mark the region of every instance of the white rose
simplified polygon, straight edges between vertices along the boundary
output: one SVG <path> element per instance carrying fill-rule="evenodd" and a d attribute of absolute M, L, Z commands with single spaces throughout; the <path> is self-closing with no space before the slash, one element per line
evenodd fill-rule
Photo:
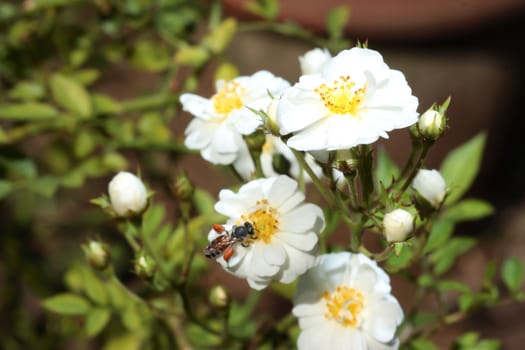
<path fill-rule="evenodd" d="M 146 188 L 142 181 L 134 174 L 127 172 L 119 172 L 110 182 L 108 186 L 109 197 L 112 207 L 117 214 L 122 217 L 130 216 L 142 213 L 145 209 L 147 204 L 147 197 L 148 197 Z"/>
<path fill-rule="evenodd" d="M 396 209 L 386 214 L 385 215 L 383 221 L 384 233 L 386 238 L 388 242 L 400 242 L 405 241 L 407 237 L 413 230 L 413 218 L 412 214 L 407 211 L 403 209 Z"/>

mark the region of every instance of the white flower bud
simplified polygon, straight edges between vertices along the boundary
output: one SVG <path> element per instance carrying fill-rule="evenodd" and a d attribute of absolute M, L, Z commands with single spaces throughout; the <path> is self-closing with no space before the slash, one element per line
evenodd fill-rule
<path fill-rule="evenodd" d="M 112 207 L 117 214 L 122 217 L 130 216 L 142 213 L 145 209 L 147 204 L 147 191 L 142 181 L 138 177 L 131 173 L 127 172 L 119 172 L 110 182 L 108 186 L 109 197 Z"/>
<path fill-rule="evenodd" d="M 434 208 L 438 208 L 442 202 L 445 196 L 446 192 L 446 184 L 444 179 L 441 175 L 437 170 L 429 170 L 421 169 L 418 173 L 414 179 L 412 183 L 412 187 L 419 193 L 419 195 L 429 202 Z"/>
<path fill-rule="evenodd" d="M 383 224 L 385 237 L 388 242 L 401 242 L 406 240 L 408 236 L 413 230 L 413 218 L 412 214 L 407 211 L 403 209 L 396 209 L 384 215 Z"/>
<path fill-rule="evenodd" d="M 436 140 L 443 132 L 445 128 L 446 120 L 442 113 L 433 109 L 429 109 L 419 117 L 418 126 L 420 132 L 422 136 L 432 140 Z"/>
<path fill-rule="evenodd" d="M 332 57 L 328 50 L 324 49 L 317 48 L 311 50 L 307 52 L 302 56 L 299 57 L 299 61 L 301 69 L 302 75 L 317 73 L 320 69 L 324 63 L 331 59 Z"/>

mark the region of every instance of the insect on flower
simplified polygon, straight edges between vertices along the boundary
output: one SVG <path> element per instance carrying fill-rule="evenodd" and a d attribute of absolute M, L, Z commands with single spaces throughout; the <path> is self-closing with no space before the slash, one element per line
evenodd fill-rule
<path fill-rule="evenodd" d="M 207 258 L 216 258 L 222 254 L 225 261 L 228 261 L 234 253 L 234 246 L 238 243 L 246 247 L 247 245 L 246 240 L 253 237 L 254 233 L 254 229 L 251 223 L 246 222 L 241 226 L 234 225 L 230 231 L 226 230 L 221 224 L 213 224 L 213 229 L 218 233 L 225 233 L 218 236 L 205 248 L 204 253 Z"/>

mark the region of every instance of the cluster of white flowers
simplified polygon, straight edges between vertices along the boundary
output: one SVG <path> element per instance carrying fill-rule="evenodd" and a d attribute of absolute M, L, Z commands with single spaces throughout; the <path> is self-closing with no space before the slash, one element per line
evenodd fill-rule
<path fill-rule="evenodd" d="M 203 158 L 215 164 L 231 165 L 247 180 L 254 177 L 255 165 L 244 137 L 259 129 L 267 133 L 259 155 L 264 178 L 249 181 L 236 192 L 221 190 L 215 209 L 229 218 L 223 228 L 230 232 L 248 222 L 255 231 L 240 244 L 234 243 L 227 256 L 217 254 L 216 260 L 226 271 L 246 280 L 253 289 L 263 289 L 273 281 L 289 283 L 302 276 L 298 286 L 293 312 L 298 318 L 302 332 L 297 343 L 300 349 L 396 349 L 399 343 L 394 333 L 404 317 L 398 301 L 390 294 L 390 278 L 375 262 L 361 254 L 341 253 L 318 256 L 318 238 L 325 226 L 322 210 L 316 205 L 307 203 L 295 180 L 280 173 L 308 180 L 291 149 L 305 152 L 305 160 L 317 177 L 322 175 L 321 167 L 315 162 L 327 157 L 330 151 L 346 152 L 355 146 L 373 143 L 381 137 L 388 138 L 388 132 L 413 125 L 418 121 L 418 102 L 402 73 L 389 67 L 378 52 L 371 49 L 356 47 L 332 56 L 327 50 L 313 49 L 298 59 L 303 74 L 294 86 L 266 71 L 217 83 L 217 93 L 208 99 L 192 94 L 183 94 L 180 98 L 183 109 L 195 116 L 186 130 L 186 147 L 200 151 Z M 384 235 L 388 242 L 401 242 L 413 232 L 413 215 L 402 209 L 397 209 L 385 214 L 383 222 Z M 445 183 L 422 170 L 413 183 L 414 189 L 437 208 L 444 199 Z M 223 233 L 212 229 L 208 236 L 211 245 Z M 436 123 L 436 118 L 427 117 L 432 126 Z M 264 131 L 269 122 L 273 127 Z M 278 161 L 285 164 L 279 170 Z"/>

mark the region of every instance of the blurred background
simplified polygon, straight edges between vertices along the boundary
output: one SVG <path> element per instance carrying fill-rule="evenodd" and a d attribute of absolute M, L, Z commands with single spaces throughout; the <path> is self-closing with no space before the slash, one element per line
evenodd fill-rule
<path fill-rule="evenodd" d="M 488 200 L 496 207 L 496 215 L 479 222 L 460 225 L 457 232 L 480 238 L 481 244 L 465 256 L 450 274 L 473 287 L 480 286 L 483 266 L 492 259 L 499 261 L 508 256 L 516 256 L 525 262 L 525 188 L 523 181 L 525 170 L 524 139 L 525 63 L 525 0 L 425 0 L 389 1 L 282 0 L 280 4 L 279 20 L 296 22 L 322 36 L 328 11 L 336 6 L 349 5 L 352 13 L 344 36 L 353 41 L 368 41 L 369 47 L 380 51 L 389 66 L 402 71 L 420 102 L 419 112 L 423 112 L 434 102 L 440 103 L 450 95 L 452 100 L 448 113 L 450 127 L 432 150 L 427 161 L 427 168 L 438 168 L 445 154 L 481 131 L 487 131 L 488 138 L 480 175 L 467 195 Z M 112 223 L 87 201 L 105 192 L 111 168 L 104 173 L 87 178 L 81 187 L 60 189 L 52 201 L 24 191 L 0 202 L 0 340 L 10 340 L 3 345 L 7 349 L 22 349 L 29 344 L 41 344 L 43 348 L 53 348 L 58 338 L 45 338 L 44 334 L 52 335 L 65 324 L 55 319 L 49 322 L 39 304 L 40 299 L 64 289 L 62 275 L 68 264 L 83 257 L 80 245 L 89 236 L 102 236 L 110 242 L 119 240 Z M 241 74 L 249 74 L 265 68 L 293 83 L 300 75 L 297 57 L 314 47 L 304 42 L 274 33 L 239 32 L 226 52 L 227 59 L 237 65 Z M 144 153 L 131 147 L 121 150 L 131 169 L 148 168 L 146 180 L 157 193 L 156 197 L 175 212 L 169 193 L 170 177 L 181 169 L 186 170 L 193 181 L 216 196 L 220 188 L 235 184 L 230 174 L 211 167 L 198 156 L 174 156 L 154 147 Z M 478 330 L 483 338 L 501 338 L 504 349 L 521 349 L 525 343 L 525 305 L 510 304 L 479 312 L 434 339 L 440 347 L 448 347 L 456 336 L 468 330 Z M 140 71 L 124 63 L 116 65 L 96 82 L 95 89 L 117 99 L 125 99 L 150 90 L 160 82 L 157 74 Z M 58 134 L 58 141 L 45 136 L 25 139 L 15 145 L 0 145 L 0 157 L 15 157 L 23 153 L 36 159 L 51 147 L 66 141 Z M 245 283 L 216 268 L 206 276 L 206 284 L 221 283 L 231 289 L 234 297 L 243 298 L 248 290 Z M 391 156 L 401 165 L 410 147 L 407 132 L 392 132 L 390 139 L 381 141 Z M 244 8 L 245 0 L 224 0 L 223 4 L 227 15 L 256 23 L 258 19 Z M 270 314 L 287 313 L 291 305 L 279 296 L 266 293 L 261 308 Z M 410 304 L 412 290 L 402 280 L 393 280 L 393 292 L 403 304 Z M 207 68 L 198 92 L 206 97 L 213 93 L 213 69 Z M 60 349 L 96 349 L 98 344 L 75 339 L 60 344 Z M 180 138 L 190 118 L 185 114 L 171 121 L 170 132 Z M 0 94 L 6 93 L 11 84 L 0 69 Z M 21 49 L 21 55 L 36 55 L 39 51 L 35 47 Z M 129 252 L 117 251 L 121 262 L 130 259 Z M 130 284 L 134 281 L 132 274 L 121 266 Z M 31 1 L 24 1 L 24 6 L 30 6 Z"/>

